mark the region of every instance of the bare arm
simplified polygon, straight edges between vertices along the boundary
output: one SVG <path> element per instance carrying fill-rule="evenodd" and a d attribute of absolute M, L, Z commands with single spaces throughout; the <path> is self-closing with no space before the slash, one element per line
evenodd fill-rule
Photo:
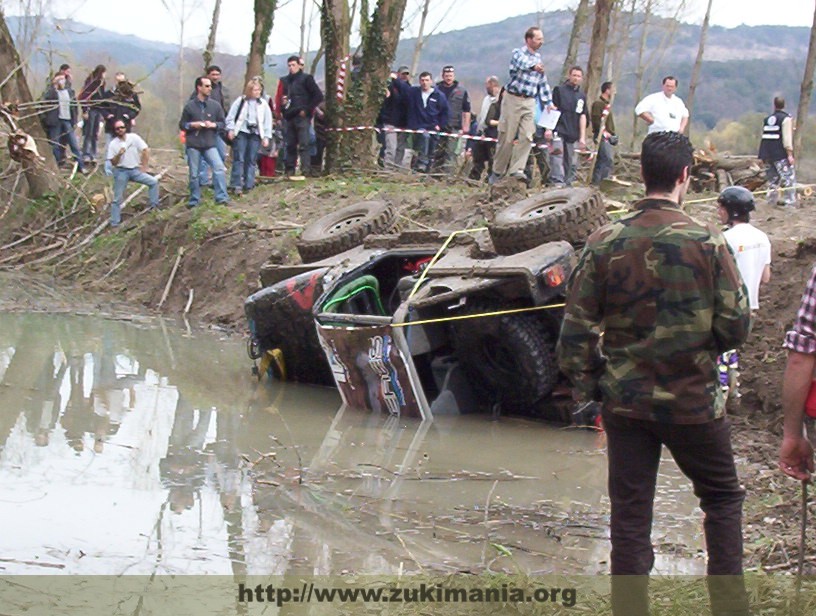
<path fill-rule="evenodd" d="M 684 133 L 689 121 L 689 117 L 682 117 L 681 120 L 679 129 L 679 133 L 682 134 Z"/>
<path fill-rule="evenodd" d="M 144 148 L 140 153 L 140 167 L 143 172 L 147 172 L 149 160 L 149 148 Z"/>
<path fill-rule="evenodd" d="M 761 278 L 761 283 L 763 284 L 767 284 L 770 280 L 771 276 L 771 272 L 770 265 L 765 265 Z"/>
<path fill-rule="evenodd" d="M 654 123 L 654 119 L 653 115 L 649 112 L 644 112 L 639 114 L 639 117 L 645 121 L 648 125 L 650 125 Z"/>
<path fill-rule="evenodd" d="M 790 351 L 784 376 L 782 391 L 782 404 L 784 413 L 783 438 L 779 456 L 779 467 L 785 474 L 800 480 L 808 479 L 813 469 L 813 448 L 803 433 L 805 403 L 812 380 L 816 356 Z"/>

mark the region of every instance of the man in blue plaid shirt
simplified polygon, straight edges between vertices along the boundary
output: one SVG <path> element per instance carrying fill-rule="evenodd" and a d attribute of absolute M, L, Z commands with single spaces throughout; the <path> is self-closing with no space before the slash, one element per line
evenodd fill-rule
<path fill-rule="evenodd" d="M 491 184 L 504 175 L 525 179 L 524 169 L 531 147 L 532 138 L 535 132 L 535 114 L 536 98 L 540 101 L 542 108 L 552 108 L 551 92 L 547 79 L 541 57 L 538 51 L 543 42 L 543 33 L 539 27 L 530 27 L 525 34 L 525 47 L 515 49 L 510 64 L 510 79 L 506 86 L 501 106 L 501 113 L 498 128 L 498 143 L 494 161 L 494 170 L 490 177 Z"/>

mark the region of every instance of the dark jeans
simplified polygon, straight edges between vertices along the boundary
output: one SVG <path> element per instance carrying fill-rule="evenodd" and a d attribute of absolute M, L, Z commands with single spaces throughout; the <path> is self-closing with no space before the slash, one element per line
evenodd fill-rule
<path fill-rule="evenodd" d="M 103 116 L 97 109 L 91 109 L 88 113 L 88 117 L 83 126 L 83 142 L 82 153 L 85 160 L 89 162 L 94 161 L 97 155 L 97 147 L 100 123 Z"/>
<path fill-rule="evenodd" d="M 627 418 L 604 410 L 603 421 L 607 436 L 608 474 L 608 487 L 611 504 L 610 536 L 612 545 L 611 560 L 613 613 L 617 616 L 635 616 L 648 613 L 646 577 L 654 564 L 654 555 L 651 536 L 656 481 L 662 446 L 667 447 L 681 470 L 691 481 L 705 516 L 704 531 L 708 555 L 707 574 L 718 578 L 709 578 L 709 590 L 714 614 L 747 614 L 747 599 L 742 581 L 742 560 L 743 544 L 741 524 L 744 493 L 737 476 L 730 439 L 730 423 L 725 418 L 702 424 L 685 425 L 661 423 Z M 631 579 L 613 576 L 640 576 Z"/>
<path fill-rule="evenodd" d="M 310 138 L 310 129 L 311 119 L 308 117 L 295 116 L 297 117 L 286 120 L 284 128 L 285 132 L 286 150 L 286 173 L 292 173 L 295 169 L 296 161 L 300 158 L 301 169 L 301 173 L 306 174 L 311 173 Z"/>
<path fill-rule="evenodd" d="M 486 168 L 489 175 L 492 171 L 492 163 L 496 145 L 494 142 L 482 141 L 475 141 L 472 150 L 473 165 L 469 177 L 474 180 L 480 180 L 483 172 Z"/>
<path fill-rule="evenodd" d="M 420 172 L 429 173 L 431 168 L 433 152 L 434 153 L 439 139 L 438 135 L 425 132 L 423 133 L 417 133 L 413 134 L 413 148 L 417 155 L 415 169 Z"/>
<path fill-rule="evenodd" d="M 58 125 L 48 126 L 49 140 L 51 143 L 56 162 L 60 164 L 65 160 L 65 156 L 62 144 L 63 139 L 67 144 L 75 158 L 79 169 L 83 170 L 83 163 L 81 153 L 79 149 L 73 126 L 70 120 L 64 120 L 60 119 Z"/>
<path fill-rule="evenodd" d="M 613 167 L 613 158 L 614 152 L 613 147 L 606 139 L 602 139 L 599 144 L 597 151 L 597 158 L 593 172 L 591 184 L 597 186 L 610 175 Z"/>

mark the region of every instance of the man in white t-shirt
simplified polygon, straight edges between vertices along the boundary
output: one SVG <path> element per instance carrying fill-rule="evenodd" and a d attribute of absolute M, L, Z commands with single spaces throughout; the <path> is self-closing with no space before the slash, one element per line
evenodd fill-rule
<path fill-rule="evenodd" d="M 110 165 L 114 179 L 114 197 L 111 206 L 110 227 L 118 227 L 121 222 L 121 204 L 128 181 L 132 181 L 149 186 L 149 199 L 151 208 L 157 208 L 159 204 L 159 197 L 158 178 L 147 173 L 149 154 L 148 144 L 137 134 L 128 132 L 124 121 L 117 119 L 114 124 L 114 130 L 115 136 L 111 141 L 107 149 L 106 158 Z"/>
<path fill-rule="evenodd" d="M 749 223 L 751 211 L 755 210 L 755 202 L 752 193 L 744 187 L 732 186 L 723 190 L 718 198 L 720 222 L 728 227 L 723 233 L 734 254 L 737 266 L 748 292 L 751 311 L 759 309 L 759 286 L 770 281 L 771 245 L 767 235 Z M 725 353 L 718 358 L 718 367 L 721 385 L 728 398 L 740 398 L 737 382 L 739 363 L 737 352 L 733 350 Z"/>
<path fill-rule="evenodd" d="M 770 280 L 771 244 L 766 234 L 749 223 L 751 211 L 755 209 L 754 196 L 745 187 L 733 186 L 723 190 L 718 199 L 720 221 L 729 227 L 724 233 L 729 245 L 733 250 L 738 268 L 748 291 L 751 310 L 759 309 L 759 289 L 761 284 L 765 284 Z"/>
<path fill-rule="evenodd" d="M 647 96 L 638 103 L 635 109 L 635 114 L 642 119 L 649 125 L 648 134 L 665 131 L 684 133 L 689 120 L 689 112 L 682 100 L 675 93 L 679 81 L 673 76 L 666 76 L 662 83 L 662 91 Z"/>

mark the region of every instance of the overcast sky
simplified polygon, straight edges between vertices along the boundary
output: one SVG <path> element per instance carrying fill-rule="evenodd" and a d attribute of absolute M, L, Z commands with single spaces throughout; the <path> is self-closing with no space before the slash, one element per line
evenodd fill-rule
<path fill-rule="evenodd" d="M 180 38 L 180 18 L 182 6 L 185 14 L 184 43 L 189 46 L 204 47 L 215 0 L 138 0 L 125 2 L 118 0 L 53 0 L 45 3 L 57 18 L 70 18 L 95 26 L 148 39 L 178 43 Z M 554 10 L 577 5 L 577 0 L 432 0 L 426 32 L 443 22 L 436 32 L 459 29 L 474 25 L 497 22 L 510 17 L 542 10 Z M 811 27 L 813 19 L 814 0 L 713 0 L 712 23 L 723 26 L 774 24 Z M 247 53 L 253 24 L 253 0 L 223 0 L 216 49 L 230 53 Z M 268 53 L 295 53 L 300 47 L 300 29 L 303 0 L 279 0 L 280 8 L 276 11 Z M 419 23 L 419 10 L 422 0 L 407 0 L 405 37 L 415 36 Z M 701 22 L 707 0 L 687 0 L 686 21 Z M 307 15 L 313 15 L 311 30 L 312 50 L 316 49 L 319 32 L 319 13 L 313 0 L 307 0 Z M 6 0 L 2 2 L 7 13 L 14 14 L 19 0 Z M 521 39 L 521 33 L 508 33 L 508 39 Z M 174 10 L 168 13 L 165 4 Z"/>

